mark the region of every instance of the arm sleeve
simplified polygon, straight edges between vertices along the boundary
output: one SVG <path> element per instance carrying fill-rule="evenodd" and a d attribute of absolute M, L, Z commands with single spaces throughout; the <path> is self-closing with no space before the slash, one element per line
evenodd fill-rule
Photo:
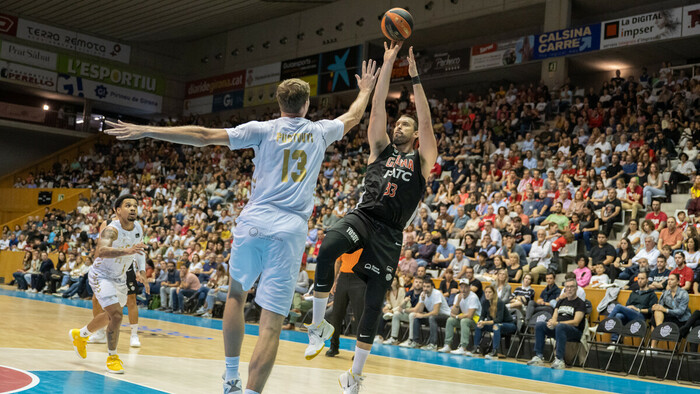
<path fill-rule="evenodd" d="M 230 128 L 226 129 L 229 139 L 229 148 L 232 150 L 251 148 L 255 146 L 259 146 L 262 140 L 261 126 L 261 122 L 252 121 L 247 123 L 242 124 L 234 128 Z"/>
<path fill-rule="evenodd" d="M 337 119 L 332 120 L 321 120 L 315 123 L 320 126 L 322 131 L 321 132 L 327 147 L 336 141 L 340 140 L 344 134 L 344 126 L 343 122 Z"/>
<path fill-rule="evenodd" d="M 689 297 L 687 292 L 683 292 L 679 298 L 679 302 L 677 304 L 675 308 L 669 308 L 667 314 L 671 316 L 677 317 L 681 317 L 685 312 L 688 307 L 689 301 Z"/>

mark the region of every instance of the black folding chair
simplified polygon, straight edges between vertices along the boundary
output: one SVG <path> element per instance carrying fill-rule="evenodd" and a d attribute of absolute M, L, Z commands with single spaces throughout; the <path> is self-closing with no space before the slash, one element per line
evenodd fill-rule
<path fill-rule="evenodd" d="M 693 344 L 696 346 L 700 345 L 700 326 L 695 326 L 689 333 L 686 338 L 685 344 L 679 354 L 679 360 L 680 358 L 676 380 L 679 383 L 683 383 L 688 382 L 694 385 L 700 385 L 700 380 L 693 379 L 694 374 L 693 370 L 697 371 L 700 364 L 697 360 L 700 360 L 700 354 L 696 351 L 689 351 L 689 345 Z M 687 379 L 682 381 L 680 378 L 682 368 L 684 364 L 684 360 L 687 360 Z"/>
<path fill-rule="evenodd" d="M 616 318 L 611 318 L 609 317 L 600 322 L 600 324 L 596 327 L 596 331 L 593 340 L 588 341 L 590 347 L 583 361 L 583 369 L 588 370 L 603 370 L 609 365 L 609 361 L 613 353 L 611 352 L 606 363 L 605 367 L 602 366 L 600 358 L 601 352 L 599 346 L 617 345 L 620 340 L 620 335 L 624 326 L 620 320 Z M 593 351 L 595 351 L 597 368 L 590 368 L 586 366 L 589 357 Z M 602 336 L 606 334 L 613 334 L 618 335 L 617 341 L 612 342 L 602 340 Z M 601 340 L 598 340 L 599 336 Z"/>
<path fill-rule="evenodd" d="M 680 331 L 678 326 L 674 323 L 666 322 L 656 327 L 652 332 L 649 338 L 637 372 L 637 376 L 643 378 L 647 379 L 666 380 L 673 361 L 679 347 L 680 337 Z M 656 366 L 655 359 L 661 354 L 669 354 L 669 360 L 663 377 L 659 378 L 656 373 Z M 672 344 L 674 348 L 670 349 L 651 348 L 651 341 L 653 340 L 665 342 Z M 650 358 L 651 372 L 651 378 L 646 374 L 642 374 L 642 369 L 647 358 Z"/>
<path fill-rule="evenodd" d="M 645 320 L 638 319 L 630 321 L 622 328 L 620 337 L 615 347 L 605 368 L 605 372 L 615 374 L 626 376 L 630 374 L 642 349 L 647 333 L 647 324 Z M 621 369 L 619 372 L 609 370 L 614 357 L 619 352 L 620 357 Z M 634 350 L 634 356 L 630 365 L 626 368 L 625 357 L 625 350 Z M 624 338 L 630 338 L 639 340 L 639 345 L 628 345 L 623 342 Z"/>
<path fill-rule="evenodd" d="M 517 360 L 528 360 L 519 358 L 521 350 L 523 350 L 526 341 L 530 344 L 532 344 L 535 337 L 535 328 L 538 322 L 545 322 L 552 318 L 552 314 L 547 311 L 540 311 L 532 316 L 528 322 L 525 332 L 516 332 L 516 334 L 519 338 L 519 344 L 516 353 L 514 357 Z"/>

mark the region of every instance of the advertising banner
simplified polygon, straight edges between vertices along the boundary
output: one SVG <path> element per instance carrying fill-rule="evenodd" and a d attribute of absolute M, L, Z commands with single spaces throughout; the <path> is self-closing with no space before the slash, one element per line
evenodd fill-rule
<path fill-rule="evenodd" d="M 283 80 L 291 78 L 298 78 L 303 76 L 314 75 L 318 75 L 319 55 L 315 55 L 302 57 L 290 60 L 284 61 L 281 64 L 281 76 L 280 80 Z"/>
<path fill-rule="evenodd" d="M 391 77 L 391 83 L 406 81 L 411 79 L 409 75 L 408 67 L 409 65 L 407 57 L 398 57 L 393 65 Z"/>
<path fill-rule="evenodd" d="M 57 62 L 57 54 L 52 52 L 42 50 L 25 46 L 10 42 L 4 41 L 0 41 L 0 58 L 46 69 L 54 71 L 56 70 Z"/>
<path fill-rule="evenodd" d="M 185 97 L 189 99 L 237 90 L 243 89 L 245 86 L 245 80 L 246 70 L 240 70 L 231 73 L 189 82 L 187 83 Z"/>
<path fill-rule="evenodd" d="M 19 18 L 16 32 L 16 36 L 20 38 L 87 54 L 125 63 L 129 63 L 130 53 L 130 46 L 123 44 L 75 32 Z"/>
<path fill-rule="evenodd" d="M 104 83 L 66 74 L 59 74 L 57 91 L 59 93 L 101 101 L 138 109 L 144 112 L 151 113 L 157 113 L 161 112 L 162 104 L 162 96 Z"/>
<path fill-rule="evenodd" d="M 695 5 L 683 7 L 682 12 L 683 25 L 682 36 L 691 36 L 700 34 L 700 4 Z"/>
<path fill-rule="evenodd" d="M 210 96 L 206 96 L 190 99 L 184 100 L 183 110 L 183 114 L 187 116 L 194 114 L 206 114 L 212 112 L 213 96 L 209 95 Z"/>
<path fill-rule="evenodd" d="M 234 109 L 238 109 L 243 107 L 244 95 L 244 90 L 240 90 L 216 95 L 213 96 L 211 112 L 215 112 Z"/>
<path fill-rule="evenodd" d="M 60 54 L 58 58 L 58 72 L 103 82 L 160 95 L 164 94 L 165 86 L 165 82 L 163 78 L 156 77 L 139 73 L 129 68 L 111 65 L 82 59 L 78 59 L 74 57 Z"/>
<path fill-rule="evenodd" d="M 298 78 L 309 83 L 310 87 L 310 97 L 314 97 L 317 96 L 318 92 L 318 75 L 311 75 L 307 76 L 303 76 Z"/>
<path fill-rule="evenodd" d="M 18 20 L 16 17 L 0 13 L 0 33 L 9 35 L 16 36 L 17 30 Z"/>
<path fill-rule="evenodd" d="M 416 59 L 418 71 L 424 75 L 432 75 L 456 72 L 461 70 L 465 71 L 469 69 L 469 55 L 470 49 L 464 49 L 435 52 L 429 51 L 423 52 L 421 56 Z"/>
<path fill-rule="evenodd" d="M 51 91 L 56 91 L 57 81 L 57 76 L 55 72 L 40 69 L 28 66 L 2 61 L 0 59 L 0 81 L 15 83 Z"/>
<path fill-rule="evenodd" d="M 471 48 L 470 65 L 470 70 L 479 70 L 500 67 L 514 64 L 518 64 L 532 60 L 534 43 L 534 36 L 531 35 L 513 40 L 487 44 L 476 46 Z"/>
<path fill-rule="evenodd" d="M 28 106 L 12 104 L 10 103 L 0 102 L 0 118 L 6 118 L 32 122 L 43 123 L 45 119 L 46 112 L 41 108 L 28 107 Z"/>
<path fill-rule="evenodd" d="M 268 104 L 276 103 L 276 99 L 275 95 L 278 82 L 277 82 L 267 84 L 249 87 L 246 87 L 245 92 L 244 107 L 249 107 Z"/>
<path fill-rule="evenodd" d="M 320 60 L 319 94 L 333 93 L 348 90 L 355 89 L 357 85 L 355 74 L 360 71 L 362 59 L 362 45 L 326 52 L 320 55 Z"/>
<path fill-rule="evenodd" d="M 672 9 L 664 10 L 602 22 L 602 28 L 600 49 L 607 49 L 672 38 L 676 38 L 681 36 L 682 26 L 682 8 L 674 8 Z"/>
<path fill-rule="evenodd" d="M 575 28 L 564 29 L 535 35 L 534 59 L 543 59 L 553 57 L 557 57 L 587 52 L 600 49 L 600 24 L 591 24 L 591 25 Z"/>
<path fill-rule="evenodd" d="M 280 81 L 280 71 L 281 63 L 277 62 L 271 64 L 250 68 L 246 72 L 245 88 L 261 85 L 273 83 Z"/>

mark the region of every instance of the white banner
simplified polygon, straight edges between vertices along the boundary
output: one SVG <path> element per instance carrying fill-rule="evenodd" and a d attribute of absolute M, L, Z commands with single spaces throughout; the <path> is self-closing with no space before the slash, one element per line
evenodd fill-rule
<path fill-rule="evenodd" d="M 0 44 L 0 58 L 34 66 L 56 71 L 57 59 L 57 54 L 52 52 L 42 50 L 25 46 L 10 42 L 2 41 Z"/>
<path fill-rule="evenodd" d="M 188 99 L 184 100 L 183 110 L 183 114 L 187 116 L 194 114 L 207 114 L 212 112 L 213 96 L 209 95 L 192 99 Z"/>
<path fill-rule="evenodd" d="M 101 101 L 138 109 L 150 113 L 160 113 L 162 106 L 162 97 L 157 95 L 91 80 L 86 79 L 65 74 L 59 74 L 57 91 L 59 93 Z"/>
<path fill-rule="evenodd" d="M 245 87 L 249 87 L 271 83 L 279 82 L 280 78 L 281 62 L 277 62 L 275 63 L 248 69 L 246 75 L 246 82 Z"/>
<path fill-rule="evenodd" d="M 683 29 L 682 36 L 691 36 L 700 34 L 700 3 L 695 5 L 683 7 L 682 15 L 683 19 Z"/>
<path fill-rule="evenodd" d="M 516 39 L 471 47 L 470 66 L 470 71 L 493 68 L 516 64 L 531 60 L 532 54 L 532 49 L 534 46 L 534 36 L 527 36 Z"/>
<path fill-rule="evenodd" d="M 75 32 L 22 19 L 19 19 L 16 37 L 23 39 L 46 44 L 79 52 L 125 63 L 129 63 L 130 53 L 130 46 L 123 44 Z"/>
<path fill-rule="evenodd" d="M 601 38 L 600 49 L 606 49 L 660 40 L 680 37 L 682 28 L 682 8 L 674 8 L 672 9 L 664 10 L 602 22 L 601 27 Z"/>
<path fill-rule="evenodd" d="M 57 79 L 57 73 L 31 67 L 3 61 L 0 61 L 0 81 L 3 81 L 20 84 L 52 91 L 56 91 Z"/>

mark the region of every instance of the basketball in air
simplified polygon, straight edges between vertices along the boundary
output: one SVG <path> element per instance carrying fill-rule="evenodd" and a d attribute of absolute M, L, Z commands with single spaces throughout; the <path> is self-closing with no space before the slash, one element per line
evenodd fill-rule
<path fill-rule="evenodd" d="M 402 8 L 392 8 L 385 13 L 381 21 L 381 29 L 385 37 L 392 41 L 403 41 L 409 38 L 412 32 L 413 26 L 413 18 L 409 12 Z"/>

